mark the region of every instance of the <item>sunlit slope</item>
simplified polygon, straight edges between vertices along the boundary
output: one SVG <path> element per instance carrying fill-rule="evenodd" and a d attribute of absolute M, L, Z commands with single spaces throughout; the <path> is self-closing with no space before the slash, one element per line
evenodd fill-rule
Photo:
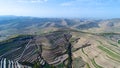
<path fill-rule="evenodd" d="M 119 40 L 120 39 L 120 37 L 119 38 L 120 35 L 118 34 L 102 34 L 98 35 L 92 34 L 83 34 L 76 32 L 78 33 L 73 33 L 74 38 L 75 37 L 79 37 L 80 38 L 77 43 L 73 45 L 74 49 L 78 48 L 82 46 L 84 46 L 90 44 L 90 46 L 84 47 L 74 52 L 73 53 L 73 57 L 76 58 L 82 57 L 85 62 L 86 62 L 86 66 L 83 68 L 120 68 L 120 47 Z M 116 35 L 119 39 L 116 39 L 115 38 Z M 113 38 L 114 40 L 112 40 Z"/>
<path fill-rule="evenodd" d="M 100 27 L 95 27 L 84 30 L 83 31 L 95 33 L 100 33 L 109 32 L 107 33 L 114 32 L 112 33 L 116 32 L 114 33 L 120 33 L 120 19 L 116 18 L 114 19 L 100 20 L 102 21 L 98 22 L 98 26 Z"/>

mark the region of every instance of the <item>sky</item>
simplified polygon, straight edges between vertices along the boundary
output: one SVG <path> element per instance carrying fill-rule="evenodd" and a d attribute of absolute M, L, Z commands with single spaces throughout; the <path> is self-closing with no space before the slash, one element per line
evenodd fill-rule
<path fill-rule="evenodd" d="M 42 17 L 62 17 L 67 18 L 65 17 L 72 18 L 85 18 L 83 17 L 91 18 L 89 17 L 94 18 L 120 18 L 120 0 L 0 0 L 0 15 L 10 15 L 21 16 L 25 16 Z"/>

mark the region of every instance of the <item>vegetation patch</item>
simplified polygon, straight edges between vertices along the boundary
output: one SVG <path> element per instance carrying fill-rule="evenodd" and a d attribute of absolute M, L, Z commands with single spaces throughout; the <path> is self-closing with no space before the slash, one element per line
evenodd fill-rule
<path fill-rule="evenodd" d="M 101 41 L 97 40 L 102 46 L 103 43 Z"/>
<path fill-rule="evenodd" d="M 99 35 L 105 36 L 112 35 L 118 35 L 118 33 L 100 33 Z"/>
<path fill-rule="evenodd" d="M 62 63 L 58 65 L 57 64 L 56 68 L 64 68 L 65 67 L 64 63 Z"/>
<path fill-rule="evenodd" d="M 83 54 L 84 54 L 88 57 L 89 56 L 85 53 L 83 48 L 81 49 Z"/>
<path fill-rule="evenodd" d="M 80 57 L 73 59 L 73 68 L 80 68 L 84 67 L 86 63 L 85 63 L 81 57 Z"/>
<path fill-rule="evenodd" d="M 120 44 L 120 40 L 118 40 L 118 44 Z"/>
<path fill-rule="evenodd" d="M 107 48 L 102 46 L 99 46 L 97 47 L 106 53 L 113 58 L 120 61 L 120 55 L 115 52 L 112 51 Z"/>
<path fill-rule="evenodd" d="M 120 62 L 120 61 L 111 57 L 112 56 L 107 55 L 107 57 L 115 61 Z"/>
<path fill-rule="evenodd" d="M 103 68 L 103 67 L 97 64 L 94 59 L 91 59 L 91 61 L 95 68 Z"/>
<path fill-rule="evenodd" d="M 110 42 L 108 43 L 114 46 L 118 47 L 119 46 Z"/>
<path fill-rule="evenodd" d="M 86 68 L 91 68 L 89 64 L 87 62 L 86 64 Z"/>

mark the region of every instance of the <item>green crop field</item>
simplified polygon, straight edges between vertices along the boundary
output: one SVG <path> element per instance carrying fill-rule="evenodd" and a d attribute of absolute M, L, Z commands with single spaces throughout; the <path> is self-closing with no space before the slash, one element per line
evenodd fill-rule
<path fill-rule="evenodd" d="M 112 51 L 107 48 L 102 46 L 98 46 L 99 50 L 100 49 L 106 53 L 113 58 L 119 60 L 120 62 L 120 55 Z"/>
<path fill-rule="evenodd" d="M 91 59 L 91 61 L 95 68 L 104 68 L 102 67 L 96 63 L 94 59 Z"/>

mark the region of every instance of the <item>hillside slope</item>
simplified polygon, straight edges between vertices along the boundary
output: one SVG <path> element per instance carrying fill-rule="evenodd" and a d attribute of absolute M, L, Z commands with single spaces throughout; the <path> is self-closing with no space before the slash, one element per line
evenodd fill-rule
<path fill-rule="evenodd" d="M 74 30 L 67 30 L 72 35 L 72 39 L 71 37 L 70 41 L 72 44 L 72 54 L 73 63 L 72 61 L 73 68 L 119 68 L 120 62 L 120 44 L 119 42 L 120 38 L 120 34 L 106 33 L 108 34 L 104 33 L 96 34 L 83 32 Z M 44 45 L 46 46 L 43 46 L 42 57 L 44 58 L 45 62 L 47 62 L 50 64 L 58 65 L 59 67 L 59 63 L 60 63 L 60 67 L 67 63 L 65 60 L 63 65 L 62 63 L 66 56 L 66 59 L 68 57 L 66 53 L 66 55 L 64 53 L 66 52 L 66 44 L 62 36 L 66 31 L 58 32 L 57 31 L 53 34 L 49 33 L 48 34 L 44 34 L 46 37 L 47 38 L 43 37 L 41 38 L 38 36 L 35 37 L 30 35 L 31 36 L 20 36 L 13 39 L 15 40 L 9 39 L 9 40 L 5 42 L 1 42 L 0 44 L 1 52 L 0 50 L 1 57 L 4 57 L 9 59 L 18 60 L 20 56 L 20 62 L 24 62 L 26 61 L 32 63 L 37 60 L 37 56 L 38 52 L 34 52 L 37 51 L 36 47 L 34 47 L 35 43 L 35 41 L 34 40 L 30 43 L 30 39 L 34 39 L 32 38 L 36 39 L 37 44 L 42 44 L 40 42 L 40 41 L 43 42 L 42 45 Z M 56 38 L 56 42 L 52 41 L 51 41 L 52 45 L 48 42 L 49 40 L 55 40 L 55 36 Z M 25 49 L 26 45 L 28 49 Z M 56 46 L 61 46 L 57 48 L 56 47 Z M 18 46 L 18 43 L 22 43 L 20 44 Z M 61 56 L 63 53 L 65 55 Z M 54 62 L 54 60 L 55 56 L 56 58 Z M 60 62 L 57 61 L 60 60 L 62 61 Z M 64 59 L 62 59 L 62 57 L 64 57 Z M 28 43 L 29 43 L 29 45 L 27 45 Z M 59 37 L 57 36 L 60 35 Z M 55 47 L 54 45 L 55 43 Z M 62 50 L 61 48 L 62 46 Z M 36 60 L 35 58 L 36 56 Z M 61 57 L 61 59 L 59 58 Z M 3 44 L 5 45 L 2 45 Z"/>
<path fill-rule="evenodd" d="M 86 63 L 86 64 L 85 68 L 120 68 L 120 43 L 119 45 L 118 41 L 120 38 L 120 34 L 104 34 L 104 33 L 99 35 L 91 34 L 84 34 L 84 35 L 80 33 L 74 33 L 73 36 L 81 38 L 77 41 L 79 42 L 75 44 L 74 47 L 74 48 L 78 48 L 82 46 L 90 44 L 91 45 L 84 48 L 82 48 L 74 52 L 73 51 L 73 56 L 76 58 L 82 57 L 83 59 Z M 75 64 L 78 65 L 80 64 Z"/>

